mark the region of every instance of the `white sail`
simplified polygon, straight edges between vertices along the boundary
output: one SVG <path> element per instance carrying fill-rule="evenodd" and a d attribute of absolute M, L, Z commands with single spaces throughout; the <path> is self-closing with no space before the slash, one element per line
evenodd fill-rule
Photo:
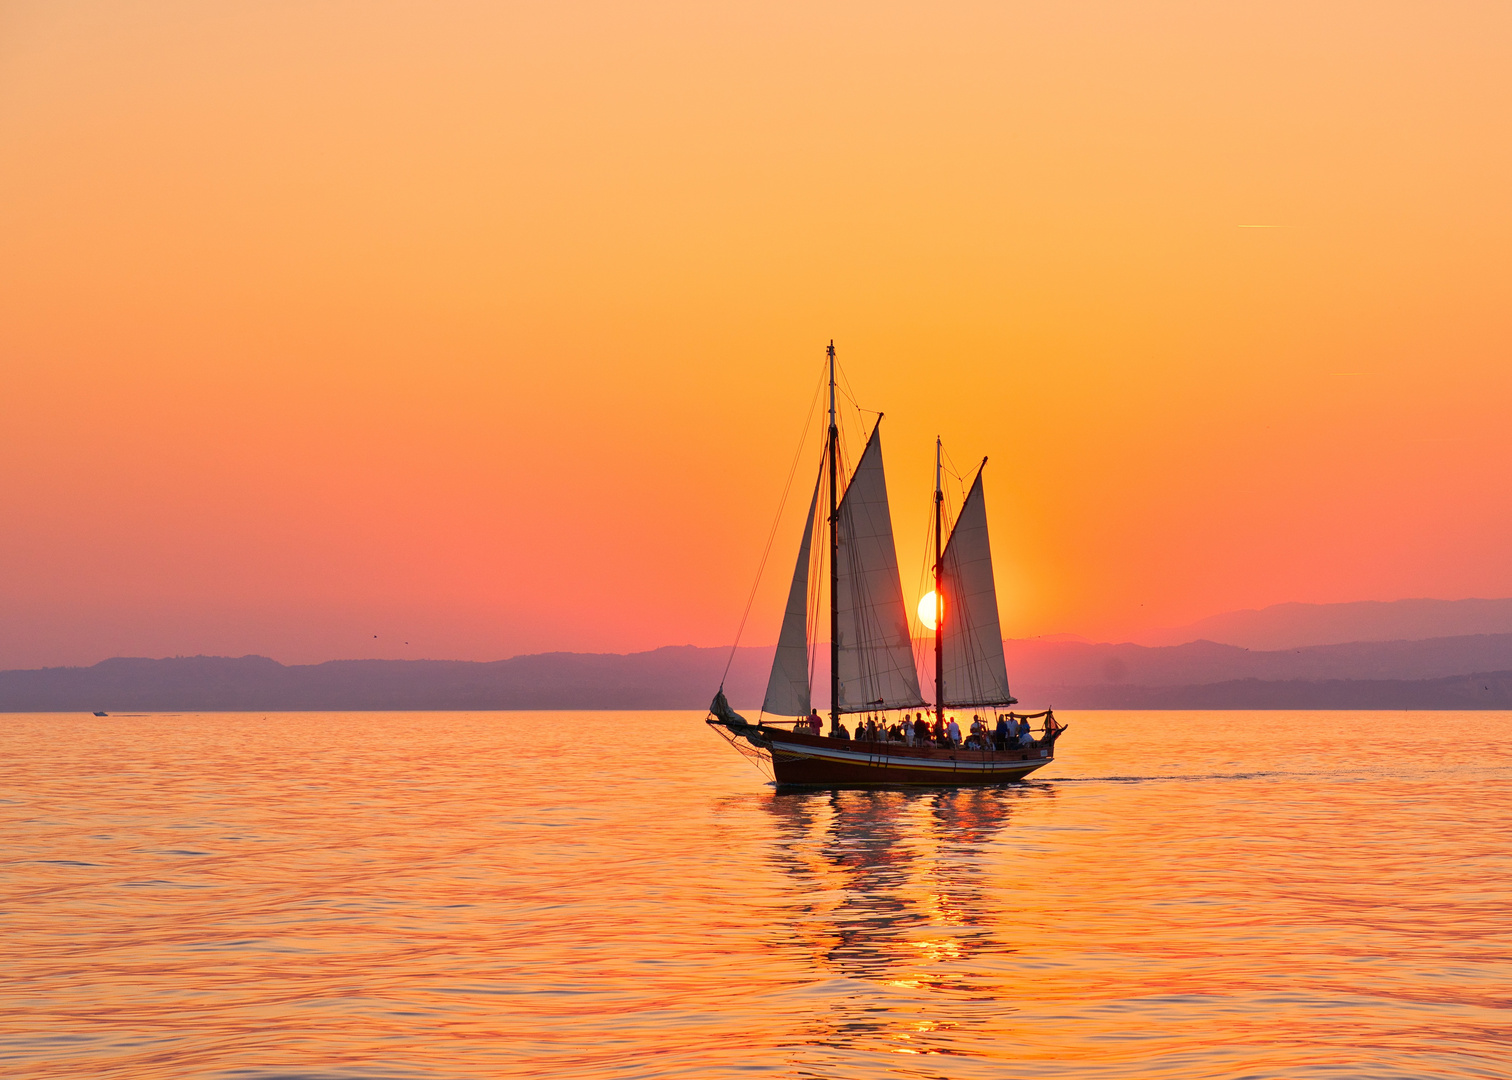
<path fill-rule="evenodd" d="M 809 713 L 811 705 L 807 626 L 811 541 L 820 484 L 817 480 L 805 524 L 762 711 L 776 715 L 803 716 Z"/>
<path fill-rule="evenodd" d="M 909 708 L 923 704 L 914 662 L 900 580 L 882 460 L 879 423 L 870 438 L 838 509 L 838 587 L 834 598 L 839 626 L 839 712 L 856 712 L 874 708 Z"/>
<path fill-rule="evenodd" d="M 1006 671 L 980 470 L 960 513 L 942 557 L 943 624 L 940 631 L 943 666 L 942 699 L 946 706 L 1004 705 L 1011 702 Z"/>

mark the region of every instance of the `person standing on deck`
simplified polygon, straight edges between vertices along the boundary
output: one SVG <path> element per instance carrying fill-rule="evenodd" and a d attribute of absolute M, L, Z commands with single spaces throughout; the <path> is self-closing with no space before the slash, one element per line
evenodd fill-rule
<path fill-rule="evenodd" d="M 822 731 L 822 720 L 817 711 L 817 708 L 813 708 L 807 719 L 807 723 L 811 733 L 816 737 L 820 735 Z"/>
<path fill-rule="evenodd" d="M 961 744 L 961 735 L 959 727 L 954 718 L 951 718 L 946 726 L 946 734 L 952 746 L 959 747 Z"/>

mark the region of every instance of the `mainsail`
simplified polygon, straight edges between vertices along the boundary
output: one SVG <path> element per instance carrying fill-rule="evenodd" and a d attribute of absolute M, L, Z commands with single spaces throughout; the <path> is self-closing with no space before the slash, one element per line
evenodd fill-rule
<path fill-rule="evenodd" d="M 940 639 L 943 656 L 942 703 L 947 706 L 984 706 L 1013 703 L 1008 686 L 982 486 L 982 475 L 979 469 L 942 557 L 941 588 L 944 617 Z"/>
<path fill-rule="evenodd" d="M 914 662 L 901 586 L 883 468 L 879 422 L 865 448 L 838 509 L 837 589 L 832 601 L 836 608 L 838 627 L 839 712 L 856 712 L 876 708 L 909 708 L 923 704 Z"/>
<path fill-rule="evenodd" d="M 815 514 L 822 478 L 822 472 L 815 486 L 804 528 L 775 656 L 766 691 L 762 712 L 778 715 L 802 716 L 809 713 L 811 704 L 807 630 L 810 554 Z"/>

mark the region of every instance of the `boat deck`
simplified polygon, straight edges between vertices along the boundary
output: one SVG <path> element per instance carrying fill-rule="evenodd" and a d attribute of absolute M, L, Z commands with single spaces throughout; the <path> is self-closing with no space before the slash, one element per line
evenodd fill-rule
<path fill-rule="evenodd" d="M 1005 750 L 931 745 L 909 746 L 904 743 L 840 739 L 765 726 L 758 728 L 770 753 L 774 778 L 778 784 L 800 786 L 862 786 L 991 784 L 1021 778 L 1053 761 L 1053 739 L 1039 740 L 1027 747 L 1015 745 Z"/>

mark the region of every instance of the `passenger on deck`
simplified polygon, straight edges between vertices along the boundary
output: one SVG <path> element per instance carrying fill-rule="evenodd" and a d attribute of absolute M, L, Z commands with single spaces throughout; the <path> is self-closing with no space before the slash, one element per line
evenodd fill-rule
<path fill-rule="evenodd" d="M 812 735 L 819 736 L 822 731 L 822 720 L 818 713 L 816 708 L 813 708 L 807 719 L 808 726 Z"/>
<path fill-rule="evenodd" d="M 987 727 L 982 721 L 979 715 L 974 715 L 970 730 L 971 736 L 969 743 L 977 749 L 987 749 L 986 739 Z"/>
<path fill-rule="evenodd" d="M 878 732 L 875 718 L 869 718 L 866 723 L 865 737 L 867 741 L 874 742 L 878 741 Z"/>
<path fill-rule="evenodd" d="M 905 713 L 901 727 L 901 732 L 905 745 L 912 747 L 915 742 L 915 731 L 914 722 L 908 718 Z"/>
<path fill-rule="evenodd" d="M 851 738 L 850 733 L 843 723 L 837 722 L 835 726 L 835 733 L 834 737 L 842 741 L 850 741 Z"/>
<path fill-rule="evenodd" d="M 946 739 L 944 723 L 940 716 L 937 713 L 932 728 L 932 736 L 936 744 L 940 746 L 946 745 Z"/>
<path fill-rule="evenodd" d="M 1003 715 L 999 714 L 994 734 L 994 740 L 997 750 L 1007 750 L 1010 736 L 1008 724 L 1006 719 Z"/>
<path fill-rule="evenodd" d="M 918 713 L 913 727 L 915 742 L 918 745 L 927 745 L 930 739 L 930 733 L 929 726 L 925 720 L 922 713 Z"/>
<path fill-rule="evenodd" d="M 962 741 L 959 726 L 953 717 L 946 725 L 946 735 L 951 745 L 956 747 L 960 747 Z"/>
<path fill-rule="evenodd" d="M 1021 747 L 1031 747 L 1034 743 L 1033 736 L 1027 719 L 1020 719 L 1018 729 L 1018 742 Z"/>

